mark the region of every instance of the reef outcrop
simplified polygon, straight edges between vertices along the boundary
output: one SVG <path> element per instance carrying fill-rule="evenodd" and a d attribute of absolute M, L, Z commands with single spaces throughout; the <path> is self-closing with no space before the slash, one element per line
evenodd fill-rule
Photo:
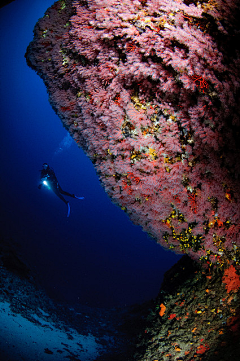
<path fill-rule="evenodd" d="M 240 189 L 239 96 L 240 92 L 239 69 L 240 65 L 239 48 L 239 1 L 223 1 L 141 0 L 75 1 L 57 1 L 37 23 L 34 30 L 34 39 L 29 46 L 26 54 L 27 62 L 43 79 L 48 91 L 50 102 L 73 138 L 91 159 L 104 188 L 113 201 L 123 209 L 134 223 L 138 224 L 164 247 L 169 248 L 178 253 L 188 253 L 193 259 L 225 266 L 230 262 L 235 265 L 240 263 Z"/>
<path fill-rule="evenodd" d="M 139 336 L 136 346 L 136 351 L 132 360 L 141 361 L 174 361 L 179 360 L 190 361 L 194 360 L 203 361 L 227 361 L 230 359 L 233 361 L 238 361 L 240 357 L 240 346 L 239 342 L 240 326 L 239 309 L 240 311 L 239 292 L 231 291 L 224 285 L 221 271 L 215 267 L 214 271 L 209 272 L 209 270 L 203 271 L 200 265 L 185 256 L 165 274 L 165 279 L 162 285 L 160 293 L 150 308 L 145 318 L 146 322 L 145 329 Z"/>
<path fill-rule="evenodd" d="M 2 0 L 0 5 L 0 9 L 1 8 L 9 4 L 14 1 L 16 0 Z"/>

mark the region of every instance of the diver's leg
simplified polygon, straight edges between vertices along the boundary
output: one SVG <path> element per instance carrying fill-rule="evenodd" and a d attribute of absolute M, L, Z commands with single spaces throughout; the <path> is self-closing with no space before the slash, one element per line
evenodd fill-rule
<path fill-rule="evenodd" d="M 70 213 L 70 206 L 69 202 L 65 200 L 65 199 L 60 192 L 60 191 L 59 187 L 52 187 L 52 189 L 57 196 L 67 205 L 68 209 L 67 217 L 69 217 Z"/>
<path fill-rule="evenodd" d="M 63 190 L 62 189 L 59 184 L 58 187 L 58 188 L 61 193 L 62 194 L 72 197 L 76 199 L 80 199 L 80 200 L 85 198 L 83 197 L 79 197 L 73 194 L 71 194 Z"/>
<path fill-rule="evenodd" d="M 54 193 L 66 204 L 68 204 L 68 201 L 63 197 L 61 193 L 57 192 Z"/>
<path fill-rule="evenodd" d="M 66 204 L 68 203 L 66 199 L 63 197 L 61 193 L 62 193 L 59 187 L 60 186 L 53 186 L 53 184 L 51 188 L 54 193 Z"/>
<path fill-rule="evenodd" d="M 70 194 L 70 193 L 63 190 L 60 186 L 61 185 L 58 185 L 58 189 L 61 194 L 72 197 L 73 198 L 75 198 L 75 195 L 74 194 Z"/>

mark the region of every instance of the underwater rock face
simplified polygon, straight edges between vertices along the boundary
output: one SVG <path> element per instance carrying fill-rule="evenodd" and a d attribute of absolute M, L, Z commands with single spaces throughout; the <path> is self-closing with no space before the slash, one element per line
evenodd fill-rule
<path fill-rule="evenodd" d="M 239 204 L 240 190 L 239 95 L 239 35 L 236 21 L 239 11 L 239 1 L 201 1 L 198 5 L 193 1 L 142 0 L 72 1 L 57 1 L 37 23 L 34 30 L 34 39 L 29 45 L 26 56 L 28 64 L 42 77 L 49 93 L 50 103 L 75 141 L 82 147 L 93 163 L 104 188 L 113 201 L 125 211 L 133 222 L 139 225 L 162 245 L 179 253 L 188 253 L 192 258 L 218 264 L 240 261 L 239 247 L 240 243 L 240 211 Z"/>
<path fill-rule="evenodd" d="M 138 361 L 154 361 L 178 360 L 191 361 L 195 360 L 202 361 L 238 361 L 240 358 L 240 352 L 239 335 L 240 337 L 239 297 L 240 293 L 225 288 L 221 273 L 216 266 L 212 271 L 207 270 L 203 271 L 200 265 L 185 256 L 165 274 L 160 293 L 149 310 L 146 319 L 145 330 L 140 333 L 138 341 L 136 343 L 136 351 L 132 359 Z"/>
<path fill-rule="evenodd" d="M 0 8 L 1 8 L 9 4 L 14 1 L 16 0 L 1 0 Z"/>

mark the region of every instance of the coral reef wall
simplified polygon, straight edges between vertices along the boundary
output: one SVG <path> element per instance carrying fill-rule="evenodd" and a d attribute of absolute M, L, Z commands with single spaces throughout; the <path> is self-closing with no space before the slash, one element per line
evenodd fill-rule
<path fill-rule="evenodd" d="M 239 1 L 197 0 L 85 0 L 75 1 L 57 1 L 37 23 L 34 30 L 34 39 L 29 45 L 26 55 L 28 65 L 35 69 L 45 82 L 49 95 L 50 103 L 73 138 L 92 160 L 104 188 L 113 201 L 123 209 L 134 223 L 138 224 L 162 245 L 179 253 L 188 253 L 192 258 L 211 263 L 239 262 L 240 190 L 239 93 L 239 58 Z"/>

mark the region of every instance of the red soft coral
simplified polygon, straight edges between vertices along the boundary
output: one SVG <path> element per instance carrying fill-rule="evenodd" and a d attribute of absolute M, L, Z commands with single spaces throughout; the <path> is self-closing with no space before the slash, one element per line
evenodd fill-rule
<path fill-rule="evenodd" d="M 230 291 L 237 292 L 240 286 L 240 278 L 238 274 L 237 275 L 236 270 L 232 264 L 228 269 L 225 270 L 224 275 L 222 279 L 223 283 L 227 284 L 225 285 L 227 292 L 228 293 L 232 292 Z"/>

